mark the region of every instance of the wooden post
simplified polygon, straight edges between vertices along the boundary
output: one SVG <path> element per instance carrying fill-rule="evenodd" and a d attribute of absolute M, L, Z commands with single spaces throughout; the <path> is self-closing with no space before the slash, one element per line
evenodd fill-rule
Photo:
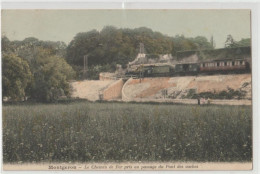
<path fill-rule="evenodd" d="M 83 75 L 83 79 L 87 79 L 87 77 L 88 73 L 87 75 L 88 69 L 88 55 L 85 55 L 84 58 L 84 66 Z"/>

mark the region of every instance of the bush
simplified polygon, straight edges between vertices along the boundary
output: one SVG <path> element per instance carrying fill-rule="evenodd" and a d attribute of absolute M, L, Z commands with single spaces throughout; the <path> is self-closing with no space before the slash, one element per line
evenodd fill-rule
<path fill-rule="evenodd" d="M 32 80 L 32 74 L 29 67 L 28 63 L 20 58 L 13 54 L 3 54 L 2 61 L 2 73 L 3 85 L 2 90 L 3 88 L 3 94 L 2 96 L 15 101 L 24 100 L 27 95 L 26 90 L 27 86 L 28 87 Z"/>
<path fill-rule="evenodd" d="M 75 77 L 75 73 L 71 66 L 67 64 L 67 63 L 63 58 L 56 56 L 51 55 L 45 50 L 38 50 L 38 53 L 32 66 L 34 70 L 34 79 L 31 90 L 31 98 L 38 101 L 47 102 L 54 101 L 63 96 L 70 96 L 70 91 L 69 80 Z"/>

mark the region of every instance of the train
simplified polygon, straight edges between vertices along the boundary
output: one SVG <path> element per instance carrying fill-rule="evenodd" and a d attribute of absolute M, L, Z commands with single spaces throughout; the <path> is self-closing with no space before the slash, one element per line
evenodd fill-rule
<path fill-rule="evenodd" d="M 127 71 L 126 74 L 127 76 L 140 77 L 154 77 L 175 76 L 197 75 L 207 75 L 220 74 L 241 73 L 250 73 L 251 71 L 251 64 L 250 60 L 246 59 L 224 59 L 220 60 L 214 60 L 202 61 L 195 63 L 188 63 L 166 64 L 145 64 L 137 66 L 133 69 Z"/>

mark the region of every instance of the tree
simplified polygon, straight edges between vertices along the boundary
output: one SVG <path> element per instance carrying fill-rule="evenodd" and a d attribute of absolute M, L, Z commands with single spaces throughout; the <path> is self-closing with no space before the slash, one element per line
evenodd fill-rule
<path fill-rule="evenodd" d="M 19 41 L 9 41 L 9 40 L 6 36 L 2 37 L 2 51 L 6 53 L 13 53 L 25 60 L 27 60 L 30 64 L 31 60 L 35 57 L 36 50 L 40 48 L 42 49 L 49 50 L 50 53 L 54 55 L 56 55 L 60 57 L 65 57 L 66 55 L 66 49 L 67 47 L 65 43 L 63 42 L 57 41 L 59 42 L 47 41 L 43 41 L 36 39 L 38 38 L 30 37 L 23 39 L 25 40 Z"/>
<path fill-rule="evenodd" d="M 32 81 L 32 75 L 28 64 L 26 61 L 19 57 L 14 54 L 3 54 L 2 61 L 2 76 L 3 88 L 2 86 L 3 92 L 3 97 L 6 97 L 14 101 L 24 100 L 27 95 L 26 93 L 26 89 L 31 81 Z"/>
<path fill-rule="evenodd" d="M 96 55 L 91 54 L 99 45 L 99 32 L 96 30 L 91 30 L 93 31 L 78 33 L 74 38 L 69 44 L 67 48 L 67 54 L 66 59 L 68 63 L 75 65 L 83 65 L 83 59 L 84 55 L 88 55 L 89 63 L 90 65 L 95 64 L 95 62 L 99 63 L 99 57 L 95 56 Z"/>
<path fill-rule="evenodd" d="M 236 43 L 241 47 L 251 46 L 251 39 L 249 38 L 245 38 L 247 39 L 242 38 L 241 40 Z"/>
<path fill-rule="evenodd" d="M 235 43 L 233 38 L 232 35 L 228 34 L 230 35 L 227 35 L 227 38 L 225 42 L 225 48 L 235 47 L 234 46 Z"/>
<path fill-rule="evenodd" d="M 216 44 L 214 40 L 213 35 L 212 35 L 210 39 L 210 44 L 213 49 L 216 47 Z"/>
<path fill-rule="evenodd" d="M 25 97 L 40 101 L 53 101 L 57 99 L 62 96 L 70 96 L 70 91 L 69 84 L 68 80 L 74 78 L 75 73 L 71 67 L 66 61 L 63 57 L 66 53 L 66 44 L 62 42 L 42 41 L 32 37 L 24 39 L 23 41 L 9 41 L 9 39 L 5 37 L 2 37 L 3 61 L 3 97 L 7 97 L 13 100 L 21 100 Z"/>
<path fill-rule="evenodd" d="M 206 37 L 202 36 L 196 36 L 198 37 L 193 38 L 195 39 L 191 38 L 191 41 L 198 45 L 198 49 L 197 47 L 198 50 L 213 49 L 214 48 L 214 44 L 213 37 L 211 37 L 211 41 L 209 42 Z"/>
<path fill-rule="evenodd" d="M 2 52 L 4 53 L 8 53 L 13 52 L 12 42 L 5 36 L 4 35 L 1 39 L 2 45 L 1 43 L 2 48 Z"/>
<path fill-rule="evenodd" d="M 70 94 L 70 88 L 69 83 L 68 81 L 73 78 L 74 78 L 75 74 L 75 73 L 71 66 L 62 58 L 55 55 L 51 55 L 49 51 L 44 49 L 41 49 L 37 50 L 37 56 L 35 57 L 35 61 L 33 65 L 35 70 L 34 71 L 34 83 L 32 84 L 31 97 L 36 100 L 39 101 L 47 101 L 47 102 L 56 100 L 62 96 L 69 96 Z"/>
<path fill-rule="evenodd" d="M 239 41 L 235 41 L 232 36 L 233 35 L 228 35 L 225 43 L 225 47 L 228 48 L 244 47 L 251 46 L 251 40 L 250 38 L 242 39 Z"/>
<path fill-rule="evenodd" d="M 176 35 L 173 39 L 173 44 L 174 46 L 172 52 L 173 56 L 174 54 L 175 56 L 178 51 L 182 51 L 197 50 L 199 46 L 199 45 L 195 43 L 193 38 L 185 38 L 184 35 Z"/>

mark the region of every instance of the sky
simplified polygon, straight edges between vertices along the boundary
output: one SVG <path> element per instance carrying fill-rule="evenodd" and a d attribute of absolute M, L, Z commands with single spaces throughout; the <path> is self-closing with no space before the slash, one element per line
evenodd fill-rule
<path fill-rule="evenodd" d="M 231 34 L 236 42 L 244 38 L 250 38 L 250 10 L 177 10 L 172 10 L 166 9 L 168 10 L 2 10 L 2 28 L 2 35 L 6 36 L 11 40 L 22 40 L 28 37 L 35 37 L 41 40 L 59 41 L 63 41 L 68 44 L 78 32 L 86 32 L 96 28 L 99 32 L 105 25 L 111 25 L 120 28 L 131 28 L 146 27 L 150 28 L 154 31 L 160 32 L 169 36 L 182 35 L 182 34 L 186 37 L 204 36 L 209 40 L 211 36 L 213 36 L 216 44 L 216 48 L 223 48 L 227 35 Z"/>

